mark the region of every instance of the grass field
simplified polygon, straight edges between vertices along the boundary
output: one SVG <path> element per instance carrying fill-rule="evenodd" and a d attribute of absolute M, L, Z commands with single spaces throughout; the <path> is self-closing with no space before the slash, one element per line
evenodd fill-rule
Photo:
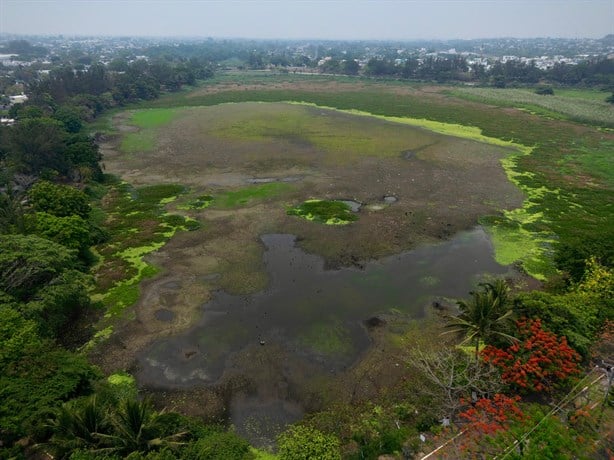
<path fill-rule="evenodd" d="M 284 139 L 295 145 L 307 145 L 327 152 L 327 158 L 337 163 L 347 163 L 358 158 L 369 156 L 382 158 L 398 156 L 404 150 L 418 149 L 435 141 L 430 133 L 412 130 L 400 130 L 396 125 L 389 123 L 379 123 L 374 120 L 354 117 L 339 116 L 329 111 L 313 110 L 313 107 L 306 110 L 302 106 L 288 107 L 282 110 L 269 104 L 251 108 L 245 111 L 244 116 L 234 119 L 232 124 L 223 124 L 213 132 L 214 135 L 234 140 L 238 139 L 249 142 L 271 139 Z"/>
<path fill-rule="evenodd" d="M 125 134 L 122 139 L 121 148 L 124 152 L 133 153 L 152 150 L 155 146 L 156 137 L 158 128 L 170 123 L 176 116 L 178 111 L 174 109 L 158 109 L 140 110 L 132 113 L 129 119 L 130 125 L 138 128 L 138 131 Z"/>
<path fill-rule="evenodd" d="M 605 99 L 609 93 L 593 90 L 565 89 L 556 89 L 553 95 L 539 95 L 530 89 L 465 88 L 454 88 L 449 94 L 475 101 L 511 107 L 518 107 L 542 115 L 554 118 L 567 119 L 611 128 L 614 127 L 614 105 L 607 103 Z"/>
<path fill-rule="evenodd" d="M 560 96 L 567 98 L 577 98 L 586 100 L 590 100 L 598 102 L 604 102 L 607 97 L 611 93 L 595 89 L 567 88 L 555 88 L 555 95 Z"/>
<path fill-rule="evenodd" d="M 248 205 L 252 203 L 281 195 L 293 188 L 291 184 L 275 182 L 277 183 L 268 183 L 256 185 L 252 185 L 248 187 L 225 192 L 213 198 L 212 203 L 212 207 L 231 208 Z"/>
<path fill-rule="evenodd" d="M 164 125 L 170 122 L 174 117 L 177 111 L 166 109 L 153 109 L 135 112 L 131 119 L 131 124 L 138 126 L 140 128 L 145 129 L 156 128 Z"/>

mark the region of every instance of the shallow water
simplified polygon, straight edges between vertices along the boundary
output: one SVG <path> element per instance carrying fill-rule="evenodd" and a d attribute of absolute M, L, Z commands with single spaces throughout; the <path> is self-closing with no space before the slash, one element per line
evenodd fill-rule
<path fill-rule="evenodd" d="M 154 312 L 154 316 L 157 320 L 161 321 L 168 322 L 172 321 L 174 319 L 175 315 L 171 310 L 166 309 L 162 308 L 164 309 L 159 309 Z"/>
<path fill-rule="evenodd" d="M 347 205 L 352 212 L 359 212 L 363 204 L 359 202 L 352 200 L 347 199 L 344 199 L 340 200 L 336 200 Z"/>
<path fill-rule="evenodd" d="M 140 381 L 160 386 L 188 386 L 200 383 L 213 383 L 222 375 L 226 360 L 231 353 L 253 344 L 278 345 L 319 362 L 325 359 L 329 369 L 341 370 L 352 363 L 370 343 L 362 321 L 393 308 L 416 318 L 423 317 L 425 308 L 433 297 L 461 297 L 466 295 L 481 274 L 504 274 L 509 269 L 496 263 L 492 256 L 492 246 L 485 232 L 479 228 L 458 235 L 451 240 L 437 245 L 430 245 L 364 264 L 364 268 L 345 268 L 338 270 L 324 270 L 323 260 L 318 256 L 306 253 L 296 246 L 293 235 L 266 234 L 261 238 L 265 246 L 264 261 L 270 280 L 266 291 L 251 295 L 236 296 L 220 291 L 203 308 L 203 319 L 187 333 L 158 341 L 142 355 Z"/>
<path fill-rule="evenodd" d="M 140 354 L 138 379 L 141 385 L 166 388 L 177 388 L 216 383 L 226 371 L 250 376 L 266 369 L 267 375 L 255 377 L 262 388 L 254 390 L 249 397 L 237 394 L 231 402 L 231 417 L 239 429 L 258 407 L 268 407 L 267 414 L 291 404 L 292 410 L 285 414 L 276 411 L 280 423 L 295 420 L 300 416 L 300 402 L 287 395 L 288 382 L 301 381 L 300 369 L 307 369 L 306 374 L 330 375 L 343 371 L 353 364 L 371 344 L 363 321 L 394 308 L 414 318 L 421 318 L 435 297 L 463 298 L 483 274 L 504 274 L 510 270 L 494 262 L 491 241 L 481 228 L 456 235 L 452 240 L 419 248 L 379 260 L 365 263 L 363 268 L 345 268 L 338 270 L 324 270 L 323 260 L 318 256 L 306 253 L 295 245 L 295 236 L 277 234 L 265 235 L 261 238 L 265 247 L 264 262 L 270 280 L 266 291 L 246 296 L 235 296 L 219 291 L 211 301 L 203 306 L 203 316 L 199 323 L 185 333 L 157 341 Z M 256 366 L 253 359 L 269 351 L 271 363 Z"/>

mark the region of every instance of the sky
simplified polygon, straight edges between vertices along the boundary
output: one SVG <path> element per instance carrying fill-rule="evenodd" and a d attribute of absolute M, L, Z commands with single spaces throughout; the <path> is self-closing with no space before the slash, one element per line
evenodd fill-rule
<path fill-rule="evenodd" d="M 614 33 L 614 0 L 267 0 L 0 0 L 0 33 L 129 36 L 177 36 L 192 37 L 278 39 L 375 39 L 379 40 L 444 39 L 458 39 L 512 37 L 528 38 L 537 37 L 598 38 Z"/>

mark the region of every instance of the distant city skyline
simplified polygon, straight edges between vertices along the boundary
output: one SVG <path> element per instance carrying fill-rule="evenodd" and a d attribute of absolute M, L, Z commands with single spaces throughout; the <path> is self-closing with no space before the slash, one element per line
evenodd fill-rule
<path fill-rule="evenodd" d="M 215 0 L 82 0 L 0 0 L 0 32 L 29 35 L 81 35 L 172 37 L 197 37 L 275 39 L 402 40 L 431 39 L 473 39 L 506 37 L 529 38 L 540 37 L 583 38 L 598 38 L 614 33 L 614 0 L 378 0 L 311 0 L 307 1 Z"/>

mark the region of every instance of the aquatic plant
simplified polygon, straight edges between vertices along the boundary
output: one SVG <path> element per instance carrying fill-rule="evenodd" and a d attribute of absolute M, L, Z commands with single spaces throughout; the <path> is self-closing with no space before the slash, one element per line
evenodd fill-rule
<path fill-rule="evenodd" d="M 351 210 L 349 205 L 341 201 L 312 199 L 304 202 L 296 207 L 290 208 L 287 211 L 288 215 L 293 215 L 301 217 L 311 221 L 319 222 L 328 225 L 345 225 L 357 220 L 358 218 Z"/>

